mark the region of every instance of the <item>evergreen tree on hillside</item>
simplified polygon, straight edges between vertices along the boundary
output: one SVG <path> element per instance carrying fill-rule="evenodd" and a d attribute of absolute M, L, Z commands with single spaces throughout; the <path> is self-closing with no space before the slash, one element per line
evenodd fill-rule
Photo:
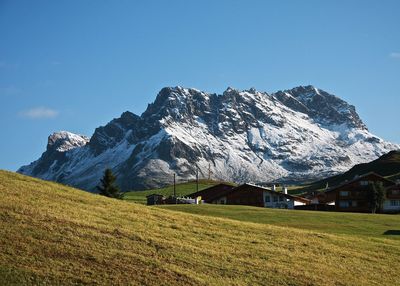
<path fill-rule="evenodd" d="M 103 178 L 99 181 L 101 182 L 100 186 L 97 186 L 97 190 L 98 189 L 100 194 L 109 197 L 113 198 L 122 199 L 122 194 L 119 189 L 119 187 L 115 184 L 116 178 L 113 174 L 111 168 L 110 170 L 109 168 L 105 170 Z"/>
<path fill-rule="evenodd" d="M 370 206 L 371 213 L 374 213 L 382 211 L 384 202 L 386 198 L 386 192 L 385 187 L 384 187 L 382 182 L 375 182 L 371 184 L 368 190 L 368 199 Z"/>

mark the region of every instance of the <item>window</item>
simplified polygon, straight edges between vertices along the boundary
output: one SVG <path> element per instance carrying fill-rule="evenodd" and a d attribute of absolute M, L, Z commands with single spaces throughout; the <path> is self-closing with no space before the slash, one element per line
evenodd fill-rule
<path fill-rule="evenodd" d="M 340 208 L 344 208 L 357 207 L 358 206 L 358 202 L 356 201 L 341 201 L 339 202 L 339 206 Z"/>
<path fill-rule="evenodd" d="M 273 202 L 278 202 L 278 196 L 275 196 L 274 194 L 273 198 Z"/>
<path fill-rule="evenodd" d="M 390 200 L 390 206 L 400 206 L 400 200 Z"/>
<path fill-rule="evenodd" d="M 270 202 L 270 195 L 266 195 L 265 198 L 265 202 L 268 203 Z"/>
<path fill-rule="evenodd" d="M 391 191 L 392 195 L 399 195 L 400 194 L 400 190 L 393 190 Z"/>
<path fill-rule="evenodd" d="M 281 196 L 279 196 L 279 201 L 282 202 L 283 201 L 283 197 Z"/>
<path fill-rule="evenodd" d="M 369 182 L 367 181 L 360 181 L 360 186 L 368 186 L 369 184 Z"/>
<path fill-rule="evenodd" d="M 350 205 L 349 201 L 340 201 L 339 203 L 339 207 L 342 208 L 348 208 Z"/>
<path fill-rule="evenodd" d="M 343 197 L 349 196 L 349 191 L 340 191 L 340 196 Z"/>

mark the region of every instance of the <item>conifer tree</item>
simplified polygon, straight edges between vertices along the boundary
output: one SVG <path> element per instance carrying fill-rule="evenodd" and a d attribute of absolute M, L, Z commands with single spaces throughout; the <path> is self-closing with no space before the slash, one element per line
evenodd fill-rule
<path fill-rule="evenodd" d="M 119 187 L 115 184 L 116 178 L 113 174 L 111 168 L 110 170 L 109 168 L 105 170 L 103 178 L 99 181 L 101 182 L 100 186 L 97 186 L 97 190 L 98 189 L 100 194 L 109 197 L 113 198 L 122 199 L 122 194 L 119 189 Z"/>
<path fill-rule="evenodd" d="M 382 182 L 375 182 L 370 185 L 368 192 L 368 199 L 370 206 L 371 213 L 374 213 L 378 211 L 382 211 L 383 205 L 386 198 L 386 192 L 385 187 L 384 187 Z"/>

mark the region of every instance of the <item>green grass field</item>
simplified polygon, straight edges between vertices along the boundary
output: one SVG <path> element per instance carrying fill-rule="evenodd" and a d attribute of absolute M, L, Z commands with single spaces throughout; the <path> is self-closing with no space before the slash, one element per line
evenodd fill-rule
<path fill-rule="evenodd" d="M 147 190 L 143 191 L 136 191 L 126 192 L 124 195 L 124 200 L 132 201 L 137 203 L 146 204 L 146 196 L 154 193 L 163 195 L 167 197 L 173 195 L 173 185 L 164 188 Z M 196 192 L 196 182 L 189 182 L 185 183 L 181 183 L 176 185 L 176 192 L 177 196 L 184 196 Z M 199 184 L 198 186 L 200 190 L 210 187 L 219 183 L 219 181 L 205 180 L 199 180 Z"/>
<path fill-rule="evenodd" d="M 243 206 L 202 204 L 204 205 L 169 205 L 161 206 L 162 208 L 194 214 L 231 219 L 241 221 L 273 225 L 277 226 L 311 230 L 326 233 L 341 235 L 349 235 L 367 238 L 383 238 L 400 240 L 400 215 L 365 214 L 353 213 L 325 212 L 273 209 Z"/>
<path fill-rule="evenodd" d="M 184 213 L 158 207 L 149 207 L 134 203 L 102 197 L 54 183 L 39 180 L 9 172 L 0 171 L 0 285 L 207 285 L 396 285 L 400 279 L 400 240 L 379 236 L 335 234 L 296 227 L 284 227 L 266 223 L 258 223 Z"/>

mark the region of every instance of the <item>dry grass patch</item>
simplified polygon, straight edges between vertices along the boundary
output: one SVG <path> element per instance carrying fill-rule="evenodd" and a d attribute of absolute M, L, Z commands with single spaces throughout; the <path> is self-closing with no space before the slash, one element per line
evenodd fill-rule
<path fill-rule="evenodd" d="M 0 176 L 0 245 L 2 250 L 0 254 L 0 284 L 93 284 L 148 285 L 395 285 L 400 279 L 398 260 L 400 256 L 400 243 L 396 240 L 352 238 L 297 229 L 186 214 L 110 199 L 87 193 L 60 185 L 1 171 Z"/>

